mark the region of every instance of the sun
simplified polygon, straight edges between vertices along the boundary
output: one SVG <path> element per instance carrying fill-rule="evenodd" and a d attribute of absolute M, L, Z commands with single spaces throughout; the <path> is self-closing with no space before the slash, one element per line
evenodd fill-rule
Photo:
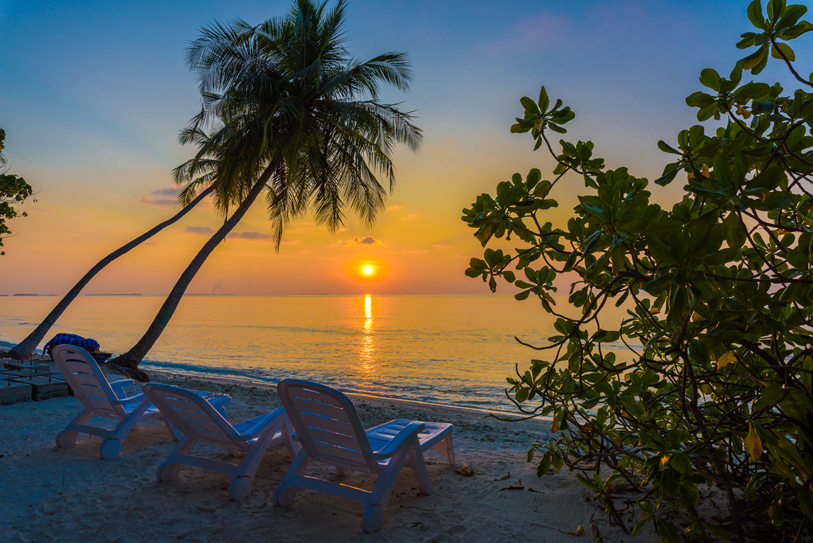
<path fill-rule="evenodd" d="M 374 266 L 367 264 L 369 265 L 366 265 L 362 266 L 361 270 L 363 275 L 367 276 L 371 276 L 374 274 L 375 270 Z"/>

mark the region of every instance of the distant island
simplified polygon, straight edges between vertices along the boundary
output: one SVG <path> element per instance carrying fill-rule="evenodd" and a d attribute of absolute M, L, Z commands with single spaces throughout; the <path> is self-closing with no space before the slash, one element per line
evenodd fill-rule
<path fill-rule="evenodd" d="M 12 296 L 19 297 L 50 297 L 57 296 L 54 294 L 41 294 L 21 293 L 17 293 L 12 295 Z"/>
<path fill-rule="evenodd" d="M 112 293 L 103 293 L 99 294 L 86 294 L 85 296 L 92 297 L 96 297 L 117 296 L 142 296 L 142 294 L 138 293 L 124 293 L 120 294 Z"/>

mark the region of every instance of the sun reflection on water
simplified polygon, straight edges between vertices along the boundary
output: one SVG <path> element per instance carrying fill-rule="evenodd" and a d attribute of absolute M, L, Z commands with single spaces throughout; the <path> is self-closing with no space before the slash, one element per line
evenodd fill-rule
<path fill-rule="evenodd" d="M 360 357 L 362 367 L 367 376 L 377 373 L 377 362 L 376 351 L 373 333 L 373 322 L 372 299 L 371 295 L 365 295 L 364 302 L 364 314 L 363 329 L 364 335 L 361 341 L 359 357 Z"/>

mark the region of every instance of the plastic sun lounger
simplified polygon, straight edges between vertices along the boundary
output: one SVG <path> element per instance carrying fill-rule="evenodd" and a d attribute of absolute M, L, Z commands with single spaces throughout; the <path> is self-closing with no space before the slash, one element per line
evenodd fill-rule
<path fill-rule="evenodd" d="M 143 387 L 143 392 L 183 436 L 165 461 L 158 468 L 157 479 L 164 482 L 172 480 L 178 476 L 182 464 L 220 472 L 230 476 L 229 497 L 235 501 L 250 495 L 253 478 L 266 451 L 270 446 L 284 444 L 293 458 L 300 447 L 292 442 L 290 423 L 282 406 L 272 412 L 239 424 L 233 425 L 207 401 L 191 391 L 173 386 L 149 383 Z M 234 454 L 241 450 L 246 453 L 239 465 L 188 454 L 197 442 L 219 446 Z"/>
<path fill-rule="evenodd" d="M 157 419 L 163 420 L 163 416 L 142 393 L 128 398 L 123 387 L 134 385 L 133 380 L 121 380 L 110 383 L 92 356 L 82 348 L 68 345 L 60 345 L 53 348 L 52 357 L 63 376 L 84 408 L 67 426 L 65 430 L 57 434 L 55 441 L 58 447 L 67 447 L 75 444 L 80 433 L 84 433 L 101 437 L 103 441 L 100 450 L 100 455 L 106 459 L 114 458 L 120 455 L 123 443 L 131 430 L 138 428 L 137 423 Z M 110 430 L 86 424 L 94 416 L 115 419 L 120 421 L 116 428 Z M 228 396 L 213 398 L 212 404 L 221 410 L 223 405 L 231 401 Z M 167 421 L 165 421 L 174 439 L 177 435 Z"/>
<path fill-rule="evenodd" d="M 279 395 L 296 432 L 294 439 L 301 443 L 302 448 L 273 494 L 273 501 L 277 506 L 288 507 L 295 503 L 297 487 L 320 491 L 355 500 L 363 505 L 362 528 L 371 534 L 383 528 L 384 512 L 402 466 L 408 461 L 417 480 L 421 495 L 429 495 L 432 490 L 422 452 L 432 448 L 440 451 L 453 467 L 455 461 L 452 440 L 453 428 L 451 424 L 396 420 L 365 431 L 352 402 L 342 393 L 329 387 L 306 381 L 289 379 L 281 381 L 278 386 Z M 379 475 L 371 492 L 347 485 L 303 475 L 310 461 L 320 461 L 336 466 L 341 475 L 348 469 L 373 473 Z"/>

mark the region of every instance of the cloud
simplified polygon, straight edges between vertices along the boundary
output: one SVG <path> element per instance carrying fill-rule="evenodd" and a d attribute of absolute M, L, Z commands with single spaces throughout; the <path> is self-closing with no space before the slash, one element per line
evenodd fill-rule
<path fill-rule="evenodd" d="M 212 228 L 205 226 L 189 226 L 184 230 L 188 233 L 197 234 L 211 234 L 215 232 Z"/>
<path fill-rule="evenodd" d="M 398 210 L 403 208 L 403 206 L 399 205 L 394 205 L 386 207 L 388 208 L 386 209 L 390 211 L 393 210 Z"/>
<path fill-rule="evenodd" d="M 439 244 L 435 244 L 431 247 L 439 249 L 447 249 L 454 248 L 455 246 Z"/>
<path fill-rule="evenodd" d="M 345 227 L 341 227 L 336 230 L 337 233 L 340 233 L 348 231 L 349 229 Z"/>
<path fill-rule="evenodd" d="M 178 188 L 166 188 L 151 192 L 150 194 L 142 198 L 140 202 L 148 205 L 165 206 L 178 206 L 179 202 L 177 198 L 180 192 Z"/>
<path fill-rule="evenodd" d="M 349 247 L 369 246 L 384 245 L 381 241 L 369 236 L 363 238 L 355 237 L 351 240 L 342 240 L 338 241 L 335 245 Z"/>
<path fill-rule="evenodd" d="M 405 215 L 404 214 L 403 219 L 407 220 L 411 220 L 416 218 L 419 216 L 416 214 L 408 214 L 410 215 Z"/>
<path fill-rule="evenodd" d="M 422 250 L 409 250 L 399 251 L 402 253 L 427 253 L 428 251 L 424 249 Z"/>
<path fill-rule="evenodd" d="M 274 237 L 272 234 L 263 233 L 254 231 L 247 232 L 234 232 L 229 234 L 229 237 L 245 239 L 252 240 L 263 240 L 270 239 Z"/>

